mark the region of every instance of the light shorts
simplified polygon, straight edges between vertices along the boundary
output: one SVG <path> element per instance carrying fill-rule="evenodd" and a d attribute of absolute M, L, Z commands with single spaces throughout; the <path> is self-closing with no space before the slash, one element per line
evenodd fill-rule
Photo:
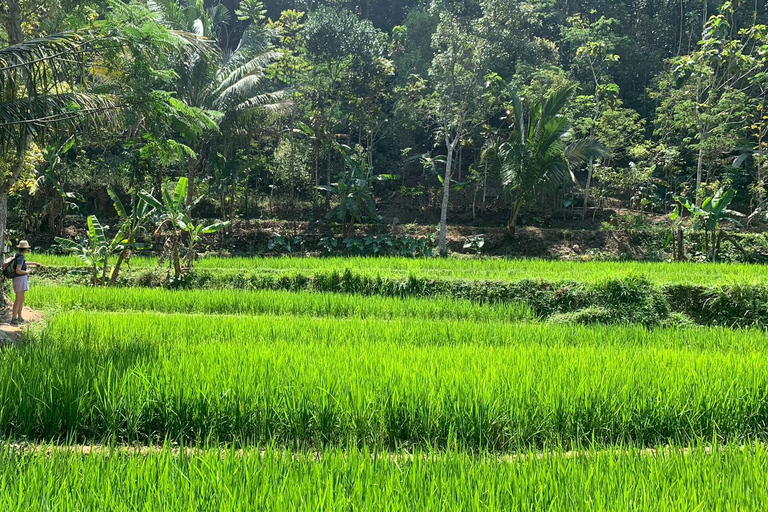
<path fill-rule="evenodd" d="M 23 275 L 25 276 L 20 276 L 13 278 L 13 289 L 16 293 L 20 292 L 24 292 L 29 290 L 29 282 L 28 275 Z"/>

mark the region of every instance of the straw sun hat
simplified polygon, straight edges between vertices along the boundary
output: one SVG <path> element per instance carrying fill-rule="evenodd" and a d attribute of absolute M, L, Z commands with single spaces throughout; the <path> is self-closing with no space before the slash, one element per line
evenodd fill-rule
<path fill-rule="evenodd" d="M 22 242 L 21 240 L 17 246 L 17 249 L 30 249 L 31 247 L 27 240 L 22 240 Z"/>

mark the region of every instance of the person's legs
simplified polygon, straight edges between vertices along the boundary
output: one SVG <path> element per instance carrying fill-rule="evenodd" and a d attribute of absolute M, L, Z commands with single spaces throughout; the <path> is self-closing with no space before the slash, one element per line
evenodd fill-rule
<path fill-rule="evenodd" d="M 19 291 L 21 292 L 17 292 L 16 296 L 17 308 L 17 313 L 16 318 L 20 320 L 22 320 L 22 315 L 25 299 L 25 291 Z"/>
<path fill-rule="evenodd" d="M 25 298 L 25 291 L 17 291 L 15 297 L 14 304 L 12 310 L 12 320 L 18 319 L 21 315 Z"/>

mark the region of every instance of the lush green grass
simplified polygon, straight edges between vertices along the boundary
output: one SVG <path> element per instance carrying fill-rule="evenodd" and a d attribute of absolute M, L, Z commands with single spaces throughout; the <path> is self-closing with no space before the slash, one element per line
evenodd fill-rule
<path fill-rule="evenodd" d="M 120 289 L 52 286 L 38 286 L 28 295 L 27 305 L 37 309 L 104 311 L 155 311 L 169 313 L 241 314 L 301 315 L 334 317 L 387 318 L 464 319 L 482 321 L 510 321 L 531 319 L 533 315 L 527 306 L 513 303 L 495 304 L 479 304 L 468 301 L 439 297 L 428 299 L 382 297 L 378 296 L 364 297 L 352 295 L 274 291 L 198 290 L 175 291 L 160 289 L 136 288 L 124 288 Z"/>
<path fill-rule="evenodd" d="M 207 317 L 148 313 L 71 313 L 56 316 L 40 338 L 23 348 L 7 348 L 0 357 L 0 432 L 6 436 L 42 439 L 199 440 L 226 441 L 293 446 L 450 446 L 506 451 L 553 445 L 609 445 L 615 442 L 631 442 L 639 445 L 764 435 L 768 417 L 768 348 L 761 332 L 705 329 L 647 331 L 641 328 L 584 327 L 461 321 L 328 319 L 300 317 Z"/>
<path fill-rule="evenodd" d="M 232 511 L 259 510 L 390 510 L 394 511 L 431 510 L 544 510 L 563 511 L 586 510 L 617 511 L 763 510 L 768 497 L 764 479 L 768 468 L 768 453 L 760 444 L 747 449 L 729 448 L 712 452 L 697 447 L 690 454 L 672 450 L 655 457 L 633 451 L 625 453 L 593 453 L 573 458 L 554 455 L 503 462 L 491 457 L 472 458 L 461 454 L 419 455 L 406 459 L 378 456 L 356 450 L 323 452 L 320 456 L 273 451 L 236 453 L 211 450 L 177 454 L 167 450 L 139 455 L 119 452 L 84 455 L 55 449 L 49 455 L 4 449 L 0 454 L 0 510 L 209 510 Z"/>
<path fill-rule="evenodd" d="M 49 453 L 25 452 L 6 445 L 0 452 L 0 510 L 621 510 L 762 509 L 768 497 L 764 488 L 768 451 L 754 440 L 765 440 L 768 427 L 768 340 L 763 331 L 724 329 L 647 329 L 637 326 L 582 326 L 533 323 L 527 306 L 435 298 L 426 299 L 276 291 L 120 289 L 35 286 L 27 299 L 30 306 L 52 312 L 47 326 L 33 329 L 26 343 L 0 349 L 0 435 L 10 441 L 179 443 L 203 448 L 231 442 L 246 449 L 241 452 L 204 448 L 179 453 L 164 450 L 138 454 L 121 451 L 82 455 L 53 447 Z M 710 284 L 759 282 L 766 273 L 761 266 L 657 265 L 486 260 L 326 259 L 203 259 L 200 267 L 236 274 L 239 268 L 289 274 L 351 270 L 366 275 L 515 280 L 534 277 L 601 283 L 609 278 L 645 274 L 653 281 Z M 671 447 L 654 456 L 636 451 L 639 447 L 703 445 L 714 441 L 730 443 L 723 451 L 694 448 L 690 454 Z M 552 448 L 556 451 L 587 446 L 588 456 L 565 457 L 562 453 L 497 458 L 491 455 Z M 69 264 L 65 258 L 45 257 L 44 263 Z M 400 455 L 403 448 L 416 451 L 413 457 Z"/>
<path fill-rule="evenodd" d="M 301 272 L 307 273 L 350 270 L 367 274 L 385 276 L 408 276 L 481 280 L 503 280 L 540 279 L 551 281 L 601 282 L 607 279 L 641 275 L 656 283 L 714 285 L 739 283 L 744 284 L 765 284 L 768 280 L 768 266 L 739 264 L 612 262 L 589 262 L 534 260 L 482 259 L 449 259 L 429 258 L 415 259 L 388 257 L 382 258 L 307 258 L 295 257 L 273 258 L 212 258 L 201 259 L 197 265 L 203 269 L 220 269 L 224 272 L 248 271 Z M 83 262 L 73 256 L 31 255 L 30 259 L 49 266 L 62 267 L 82 266 Z M 156 266 L 157 259 L 136 256 L 131 262 L 132 268 L 151 268 Z"/>

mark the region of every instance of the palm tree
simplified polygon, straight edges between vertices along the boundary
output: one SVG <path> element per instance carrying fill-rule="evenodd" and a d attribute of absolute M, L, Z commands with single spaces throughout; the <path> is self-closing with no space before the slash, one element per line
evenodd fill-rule
<path fill-rule="evenodd" d="M 64 138 L 72 131 L 81 132 L 90 125 L 114 126 L 121 111 L 127 110 L 123 104 L 130 95 L 121 85 L 119 69 L 124 62 L 148 68 L 155 62 L 158 47 L 175 52 L 191 47 L 193 53 L 200 52 L 197 38 L 191 34 L 158 30 L 155 16 L 137 4 L 126 4 L 120 1 L 108 1 L 110 13 L 82 32 L 67 32 L 24 41 L 18 0 L 0 1 L 0 14 L 9 45 L 0 49 L 0 162 L 8 172 L 0 172 L 0 252 L 4 252 L 8 194 L 19 178 L 32 142 L 44 140 L 49 136 Z M 169 97 L 166 104 L 172 108 L 179 103 Z M 152 70 L 147 70 L 151 76 L 160 76 Z"/>
<path fill-rule="evenodd" d="M 188 144 L 198 156 L 190 162 L 187 178 L 188 185 L 187 200 L 190 204 L 194 199 L 195 176 L 198 171 L 208 167 L 211 154 L 208 148 L 215 142 L 226 142 L 225 146 L 230 146 L 245 113 L 258 109 L 278 110 L 287 105 L 285 91 L 267 92 L 264 88 L 265 69 L 280 56 L 271 46 L 272 32 L 262 23 L 265 12 L 260 2 L 250 1 L 247 12 L 238 12 L 240 21 L 249 23 L 235 49 L 231 51 L 227 46 L 231 35 L 229 29 L 232 15 L 223 4 L 217 3 L 205 10 L 201 3 L 193 0 L 151 0 L 150 7 L 160 14 L 167 26 L 180 30 L 190 30 L 199 36 L 217 40 L 220 46 L 213 56 L 192 55 L 178 68 L 180 93 L 189 105 L 219 113 L 219 133 L 208 132 L 199 137 L 189 137 Z"/>
<path fill-rule="evenodd" d="M 593 137 L 574 141 L 570 122 L 562 113 L 575 92 L 575 86 L 553 89 L 546 98 L 531 103 L 526 110 L 523 101 L 517 94 L 513 94 L 513 104 L 509 114 L 512 124 L 508 139 L 490 150 L 486 156 L 499 174 L 505 192 L 509 198 L 512 209 L 508 230 L 513 233 L 521 209 L 545 188 L 561 185 L 570 177 L 575 182 L 572 169 L 591 158 L 600 158 L 607 155 L 607 149 Z"/>
<path fill-rule="evenodd" d="M 9 170 L 0 177 L 0 252 L 4 252 L 8 194 L 19 178 L 31 143 L 44 137 L 54 128 L 60 132 L 80 129 L 90 122 L 111 119 L 117 107 L 115 98 L 107 94 L 95 94 L 88 91 L 91 79 L 88 71 L 92 62 L 85 55 L 91 51 L 90 39 L 75 33 L 62 33 L 43 38 L 18 42 L 0 50 L 0 158 Z"/>

